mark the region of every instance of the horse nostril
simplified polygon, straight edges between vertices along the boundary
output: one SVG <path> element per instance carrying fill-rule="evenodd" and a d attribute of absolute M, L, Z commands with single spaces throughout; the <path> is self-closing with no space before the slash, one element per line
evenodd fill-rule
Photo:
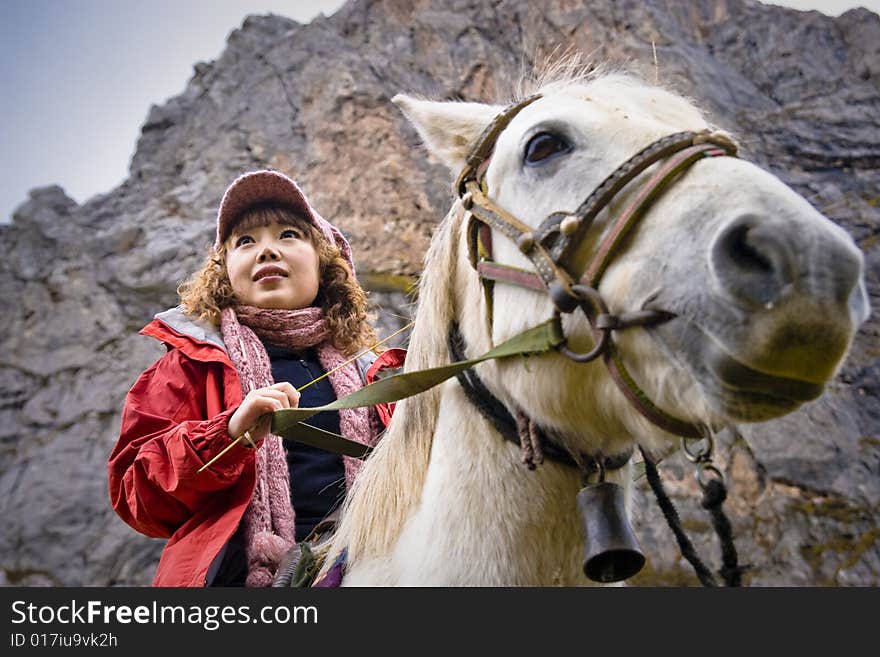
<path fill-rule="evenodd" d="M 765 305 L 774 303 L 783 295 L 795 278 L 795 256 L 784 235 L 780 234 L 773 225 L 756 221 L 750 218 L 738 220 L 725 228 L 712 247 L 711 256 L 712 266 L 717 280 L 725 290 L 738 300 L 751 304 Z"/>
<path fill-rule="evenodd" d="M 739 226 L 730 235 L 726 245 L 728 254 L 735 265 L 741 269 L 767 273 L 772 272 L 773 268 L 771 263 L 748 239 L 748 233 L 750 229 L 748 226 Z"/>

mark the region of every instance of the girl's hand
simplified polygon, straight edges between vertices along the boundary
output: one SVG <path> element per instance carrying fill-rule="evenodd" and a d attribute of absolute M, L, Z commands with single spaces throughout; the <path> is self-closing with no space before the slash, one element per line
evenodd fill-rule
<path fill-rule="evenodd" d="M 231 416 L 228 423 L 227 432 L 231 438 L 236 439 L 242 436 L 247 430 L 256 425 L 250 432 L 253 441 L 257 442 L 266 436 L 271 426 L 271 413 L 278 410 L 297 407 L 300 399 L 300 393 L 288 382 L 281 382 L 270 386 L 250 391 L 246 396 L 239 407 Z"/>

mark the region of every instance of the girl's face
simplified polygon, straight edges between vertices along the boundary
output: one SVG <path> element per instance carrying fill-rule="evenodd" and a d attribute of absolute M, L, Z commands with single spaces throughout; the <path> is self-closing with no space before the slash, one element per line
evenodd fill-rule
<path fill-rule="evenodd" d="M 293 310 L 310 307 L 318 294 L 320 277 L 318 254 L 304 230 L 295 226 L 274 222 L 267 225 L 233 231 L 226 243 L 226 269 L 235 297 L 240 304 L 264 308 Z"/>

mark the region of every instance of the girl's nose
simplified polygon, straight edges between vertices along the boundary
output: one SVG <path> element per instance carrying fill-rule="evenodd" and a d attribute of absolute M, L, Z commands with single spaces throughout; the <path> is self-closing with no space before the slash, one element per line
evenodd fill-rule
<path fill-rule="evenodd" d="M 261 248 L 257 258 L 258 262 L 263 262 L 277 260 L 281 257 L 280 256 L 276 248 L 271 244 L 264 244 Z"/>

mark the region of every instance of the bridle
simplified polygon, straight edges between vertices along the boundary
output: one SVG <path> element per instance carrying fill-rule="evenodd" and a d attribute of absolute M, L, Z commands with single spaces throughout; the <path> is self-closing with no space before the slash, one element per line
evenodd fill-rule
<path fill-rule="evenodd" d="M 653 403 L 628 372 L 612 338 L 612 332 L 638 326 L 649 327 L 671 320 L 675 315 L 662 311 L 643 309 L 612 315 L 598 289 L 603 275 L 629 233 L 660 195 L 697 161 L 707 157 L 736 156 L 737 147 L 726 135 L 708 130 L 679 132 L 656 140 L 624 162 L 600 183 L 573 212 L 552 212 L 535 229 L 489 199 L 485 176 L 498 137 L 520 111 L 542 97 L 538 93 L 506 108 L 484 130 L 468 156 L 454 188 L 466 214 L 469 259 L 483 286 L 490 325 L 492 321 L 493 286 L 498 281 L 548 294 L 554 306 L 553 323 L 563 339 L 554 348 L 571 360 L 584 364 L 601 357 L 618 388 L 639 413 L 661 429 L 681 437 L 685 454 L 698 465 L 698 481 L 704 493 L 702 504 L 709 512 L 722 547 L 724 581 L 730 586 L 739 586 L 744 568 L 739 566 L 728 520 L 721 507 L 728 493 L 721 474 L 711 461 L 713 428 L 688 422 L 668 414 Z M 637 572 L 644 562 L 620 504 L 612 504 L 620 487 L 599 479 L 599 483 L 585 487 L 578 493 L 578 506 L 583 518 L 587 540 L 584 571 L 592 580 L 613 581 Z M 648 481 L 683 553 L 705 586 L 716 586 L 716 580 L 696 554 L 661 483 L 653 459 L 642 449 Z M 575 266 L 575 259 L 596 218 L 626 186 L 656 163 L 657 167 L 637 189 L 621 213 L 613 219 L 588 263 L 582 270 Z M 594 338 L 594 347 L 585 354 L 570 349 L 562 332 L 561 315 L 574 312 L 579 306 L 588 319 Z M 533 272 L 492 260 L 492 228 L 514 242 L 535 267 Z M 689 452 L 685 440 L 691 438 L 705 438 L 706 450 L 695 457 Z M 590 572 L 606 568 L 615 573 L 606 579 Z M 707 473 L 714 475 L 707 481 L 702 476 Z"/>
<path fill-rule="evenodd" d="M 501 282 L 547 293 L 552 301 L 556 318 L 581 308 L 589 322 L 595 339 L 595 346 L 587 353 L 575 352 L 564 342 L 556 347 L 558 351 L 574 361 L 584 363 L 601 357 L 613 379 L 627 399 L 642 415 L 665 431 L 686 438 L 699 438 L 705 436 L 706 428 L 674 417 L 657 407 L 639 387 L 627 370 L 612 338 L 612 332 L 638 326 L 653 326 L 672 319 L 673 315 L 662 311 L 638 310 L 612 316 L 598 289 L 602 276 L 629 232 L 661 194 L 689 167 L 705 157 L 736 156 L 737 146 L 725 135 L 710 131 L 674 133 L 653 142 L 614 170 L 573 212 L 553 212 L 535 229 L 489 199 L 485 176 L 498 137 L 520 111 L 540 98 L 539 93 L 507 107 L 483 131 L 469 155 L 455 186 L 459 201 L 467 213 L 467 237 L 470 262 L 481 278 L 491 318 L 493 284 Z M 584 271 L 577 271 L 573 262 L 595 219 L 628 184 L 654 164 L 659 167 L 639 188 L 635 196 L 619 216 L 614 219 Z M 534 272 L 492 261 L 492 232 L 493 228 L 513 241 L 534 266 Z"/>

